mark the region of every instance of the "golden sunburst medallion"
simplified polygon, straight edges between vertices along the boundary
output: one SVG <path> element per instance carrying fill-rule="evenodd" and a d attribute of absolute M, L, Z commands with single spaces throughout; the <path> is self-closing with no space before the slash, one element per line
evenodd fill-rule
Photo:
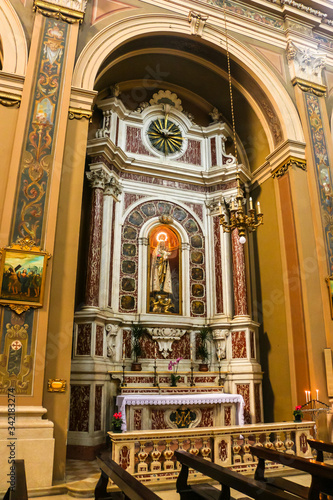
<path fill-rule="evenodd" d="M 152 145 L 156 150 L 165 155 L 168 155 L 176 153 L 180 151 L 182 147 L 183 143 L 183 139 L 182 134 L 180 128 L 166 117 L 164 118 L 155 120 L 151 123 L 147 132 L 150 141 Z"/>

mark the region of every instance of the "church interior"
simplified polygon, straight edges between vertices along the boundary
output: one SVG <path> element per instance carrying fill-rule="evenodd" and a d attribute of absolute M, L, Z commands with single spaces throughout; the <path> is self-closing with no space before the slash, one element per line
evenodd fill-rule
<path fill-rule="evenodd" d="M 2 0 L 0 6 L 0 239 L 0 497 L 8 488 L 11 459 L 24 460 L 28 493 L 36 498 L 68 492 L 69 466 L 84 462 L 97 470 L 95 457 L 105 449 L 119 466 L 153 490 L 173 489 L 180 469 L 177 451 L 187 451 L 231 470 L 248 474 L 254 472 L 257 460 L 249 447 L 253 444 L 307 458 L 312 456 L 307 437 L 332 442 L 333 364 L 333 212 L 332 189 L 333 147 L 333 4 L 332 0 L 43 0 Z M 93 498 L 93 488 L 84 491 Z M 203 477 L 193 474 L 194 483 Z"/>

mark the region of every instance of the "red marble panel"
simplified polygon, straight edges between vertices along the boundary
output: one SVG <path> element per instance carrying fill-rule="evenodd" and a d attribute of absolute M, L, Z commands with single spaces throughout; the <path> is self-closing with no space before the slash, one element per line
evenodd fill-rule
<path fill-rule="evenodd" d="M 171 383 L 171 374 L 172 372 L 170 370 L 170 376 L 160 376 L 159 378 L 159 382 L 160 384 L 164 383 L 169 384 Z M 185 378 L 182 376 L 180 376 L 179 383 L 185 383 Z"/>
<path fill-rule="evenodd" d="M 247 291 L 246 278 L 245 265 L 244 246 L 239 241 L 239 236 L 237 228 L 236 230 L 232 231 L 232 245 L 233 267 L 233 277 L 234 299 L 234 308 L 235 316 L 248 314 L 247 297 Z"/>
<path fill-rule="evenodd" d="M 90 391 L 90 385 L 71 385 L 70 408 L 69 427 L 69 431 L 85 432 L 89 432 L 89 413 Z"/>
<path fill-rule="evenodd" d="M 142 410 L 140 409 L 135 409 L 134 412 L 134 430 L 141 430 L 142 428 Z"/>
<path fill-rule="evenodd" d="M 244 423 L 247 424 L 251 424 L 250 403 L 250 388 L 249 384 L 237 384 L 236 386 L 237 390 L 237 394 L 239 394 L 243 396 L 244 402 L 245 403 L 244 410 Z"/>
<path fill-rule="evenodd" d="M 225 462 L 228 458 L 228 445 L 226 441 L 222 440 L 221 440 L 218 446 L 219 458 L 222 462 Z"/>
<path fill-rule="evenodd" d="M 142 141 L 142 132 L 140 128 L 127 126 L 126 133 L 126 144 L 125 148 L 127 152 L 145 155 L 153 156 L 151 152 L 146 148 Z"/>
<path fill-rule="evenodd" d="M 219 314 L 223 313 L 223 293 L 222 272 L 221 249 L 221 241 L 220 226 L 219 217 L 216 215 L 213 219 L 214 229 L 213 227 L 214 233 L 214 246 L 215 268 L 215 280 L 216 302 L 216 313 Z"/>
<path fill-rule="evenodd" d="M 78 327 L 77 341 L 77 345 L 76 354 L 79 355 L 90 355 L 91 353 L 91 337 L 92 325 L 90 324 L 79 324 Z"/>
<path fill-rule="evenodd" d="M 224 425 L 227 426 L 231 426 L 231 407 L 229 406 L 225 407 L 224 408 Z"/>
<path fill-rule="evenodd" d="M 194 378 L 194 382 L 197 383 L 215 383 L 216 381 L 216 376 L 195 376 Z"/>
<path fill-rule="evenodd" d="M 141 384 L 139 383 L 146 384 L 153 384 L 154 380 L 154 377 L 144 376 L 137 376 L 127 375 L 129 376 L 125 376 L 125 383 L 130 384 Z"/>
<path fill-rule="evenodd" d="M 131 331 L 129 330 L 123 330 L 123 344 L 125 344 L 125 357 L 127 358 L 131 358 Z"/>
<path fill-rule="evenodd" d="M 124 446 L 119 450 L 119 464 L 125 471 L 130 465 L 130 451 L 128 447 Z"/>
<path fill-rule="evenodd" d="M 183 162 L 189 164 L 197 165 L 201 165 L 201 142 L 196 140 L 190 139 L 188 141 L 188 146 L 183 156 L 179 158 L 178 162 Z"/>
<path fill-rule="evenodd" d="M 93 188 L 92 205 L 90 223 L 90 233 L 89 242 L 88 261 L 86 285 L 85 301 L 86 305 L 94 306 L 98 306 L 99 298 L 100 272 L 101 253 L 102 233 L 103 211 L 103 189 L 97 188 Z"/>
<path fill-rule="evenodd" d="M 113 199 L 112 204 L 112 214 L 111 229 L 112 239 L 111 243 L 110 260 L 109 281 L 109 295 L 108 302 L 110 307 L 111 307 L 112 299 L 112 294 L 113 290 L 112 289 L 113 269 L 114 248 L 115 234 L 115 207 L 116 203 Z"/>
<path fill-rule="evenodd" d="M 213 407 L 209 407 L 205 408 L 200 408 L 202 415 L 202 417 L 198 427 L 213 427 L 214 425 L 214 421 L 213 417 L 214 415 L 214 411 Z"/>
<path fill-rule="evenodd" d="M 201 219 L 199 220 L 203 220 L 203 207 L 201 204 L 191 203 L 186 203 L 186 205 Z"/>
<path fill-rule="evenodd" d="M 216 139 L 217 138 L 213 137 L 210 139 L 211 153 L 211 166 L 215 166 L 217 165 L 217 161 L 216 144 Z"/>
<path fill-rule="evenodd" d="M 95 390 L 95 406 L 94 427 L 94 431 L 98 431 L 101 430 L 102 404 L 102 392 L 103 386 L 101 385 L 96 385 Z"/>
<path fill-rule="evenodd" d="M 244 331 L 234 331 L 236 332 L 232 332 L 232 358 L 239 359 L 247 358 L 246 337 L 246 332 Z"/>
<path fill-rule="evenodd" d="M 250 346 L 251 358 L 254 359 L 256 358 L 255 353 L 255 333 L 254 331 L 250 331 Z"/>
<path fill-rule="evenodd" d="M 127 208 L 140 199 L 144 197 L 144 195 L 142 195 L 131 193 L 125 193 L 124 196 L 124 211 L 128 210 L 127 209 Z"/>
<path fill-rule="evenodd" d="M 151 413 L 152 430 L 156 430 L 167 429 L 169 428 L 166 424 L 164 420 L 164 410 L 158 409 L 153 409 L 152 408 Z"/>
<path fill-rule="evenodd" d="M 260 385 L 259 383 L 255 383 L 254 386 L 255 406 L 255 423 L 261 423 L 262 419 L 261 418 L 261 408 L 260 389 Z"/>
<path fill-rule="evenodd" d="M 96 336 L 95 355 L 98 356 L 103 356 L 104 336 L 104 327 L 101 325 L 96 325 Z"/>

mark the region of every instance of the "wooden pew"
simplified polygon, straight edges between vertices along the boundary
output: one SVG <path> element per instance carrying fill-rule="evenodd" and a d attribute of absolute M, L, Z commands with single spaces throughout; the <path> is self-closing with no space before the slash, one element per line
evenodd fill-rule
<path fill-rule="evenodd" d="M 317 452 L 317 456 L 316 460 L 320 462 L 324 462 L 323 452 L 327 452 L 333 454 L 333 443 L 330 443 L 319 440 L 311 439 L 307 439 L 307 441 L 311 448 L 316 450 Z"/>
<path fill-rule="evenodd" d="M 230 491 L 231 488 L 247 495 L 254 499 L 263 500 L 296 500 L 292 494 L 286 492 L 280 491 L 264 482 L 253 479 L 208 461 L 200 457 L 196 457 L 189 453 L 184 451 L 175 451 L 175 455 L 178 461 L 182 464 L 182 468 L 178 477 L 176 485 L 181 500 L 231 500 Z M 189 467 L 220 483 L 222 487 L 221 491 L 208 484 L 192 485 L 188 485 L 188 473 Z"/>
<path fill-rule="evenodd" d="M 251 455 L 258 457 L 258 463 L 255 475 L 255 479 L 276 488 L 279 491 L 283 491 L 294 494 L 296 499 L 319 500 L 321 492 L 332 496 L 333 492 L 333 467 L 323 463 L 311 459 L 307 459 L 293 455 L 272 450 L 262 447 L 258 447 L 250 446 Z M 305 472 L 311 475 L 311 484 L 309 488 L 304 486 L 299 485 L 289 480 L 282 478 L 270 478 L 268 479 L 264 477 L 265 465 L 265 460 L 276 462 L 300 471 Z"/>
<path fill-rule="evenodd" d="M 14 476 L 15 480 L 15 485 L 13 490 L 9 487 L 3 499 L 4 500 L 28 500 L 27 488 L 26 481 L 25 471 L 24 460 L 14 460 L 15 470 Z"/>
<path fill-rule="evenodd" d="M 97 461 L 101 471 L 101 476 L 95 488 L 95 500 L 106 500 L 110 499 L 115 500 L 162 500 L 157 495 L 137 480 L 130 474 L 110 458 L 104 456 L 102 457 L 97 457 Z M 109 494 L 107 492 L 107 487 L 109 477 L 118 486 L 121 492 L 113 492 Z"/>

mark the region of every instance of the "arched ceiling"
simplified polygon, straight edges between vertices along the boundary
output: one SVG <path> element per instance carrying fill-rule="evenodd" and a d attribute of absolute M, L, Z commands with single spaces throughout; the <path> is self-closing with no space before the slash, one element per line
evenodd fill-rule
<path fill-rule="evenodd" d="M 214 107 L 218 108 L 227 122 L 231 124 L 231 112 L 226 55 L 210 46 L 191 38 L 161 35 L 142 37 L 128 42 L 110 54 L 101 67 L 95 83 L 95 88 L 102 98 L 110 96 L 110 88 L 115 84 L 119 85 L 123 102 L 130 109 L 136 109 L 141 102 L 149 100 L 155 92 L 161 89 L 174 91 L 182 101 L 183 109 L 194 116 L 194 122 L 205 127 L 211 122 L 209 113 Z M 254 170 L 264 163 L 266 157 L 270 152 L 270 141 L 272 142 L 264 112 L 260 109 L 267 99 L 263 92 L 252 77 L 234 61 L 231 61 L 231 70 L 233 81 L 233 93 L 237 133 L 247 154 L 251 170 Z"/>

